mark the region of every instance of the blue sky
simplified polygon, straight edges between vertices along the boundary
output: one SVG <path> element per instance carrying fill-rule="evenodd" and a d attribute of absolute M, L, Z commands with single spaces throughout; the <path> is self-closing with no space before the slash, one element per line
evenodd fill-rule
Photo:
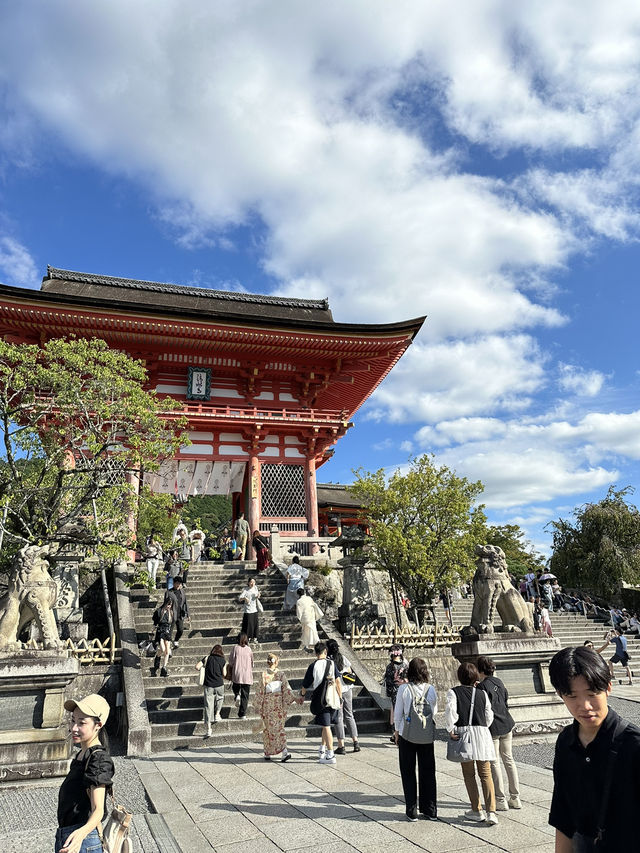
<path fill-rule="evenodd" d="M 426 450 L 468 478 L 483 480 L 490 520 L 520 523 L 537 546 L 549 549 L 545 523 L 605 494 L 610 483 L 638 486 L 640 450 L 639 372 L 636 356 L 640 217 L 637 176 L 640 145 L 640 10 L 635 3 L 568 2 L 440 2 L 356 0 L 309 5 L 292 0 L 220 2 L 35 0 L 2 4 L 0 27 L 0 282 L 37 288 L 47 265 L 136 278 L 329 299 L 337 321 L 382 323 L 428 315 L 417 342 L 356 418 L 356 427 L 340 444 L 320 479 L 348 482 L 353 467 L 393 467 Z"/>

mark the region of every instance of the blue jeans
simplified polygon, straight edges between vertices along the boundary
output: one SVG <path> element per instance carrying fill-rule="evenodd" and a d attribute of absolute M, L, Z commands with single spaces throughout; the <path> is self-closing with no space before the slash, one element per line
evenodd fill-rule
<path fill-rule="evenodd" d="M 168 574 L 167 573 L 166 580 L 166 589 L 169 590 L 173 588 L 174 579 Z"/>
<path fill-rule="evenodd" d="M 80 853 L 103 853 L 103 846 L 96 828 L 87 835 L 83 841 L 80 849 Z M 55 849 L 55 853 L 59 853 L 69 835 L 75 830 L 85 824 L 79 824 L 65 827 L 59 827 L 56 832 Z"/>

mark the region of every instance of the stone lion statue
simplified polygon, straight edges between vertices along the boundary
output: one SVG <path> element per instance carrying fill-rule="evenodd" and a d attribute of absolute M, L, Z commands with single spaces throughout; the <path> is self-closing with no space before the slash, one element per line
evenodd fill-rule
<path fill-rule="evenodd" d="M 18 638 L 25 625 L 34 619 L 38 626 L 44 648 L 53 649 L 60 647 L 61 643 L 53 611 L 57 596 L 57 585 L 48 572 L 48 565 L 45 559 L 51 546 L 26 545 L 18 551 L 14 560 L 6 593 L 0 599 L 0 651 L 13 651 L 22 648 Z"/>
<path fill-rule="evenodd" d="M 503 631 L 512 631 L 533 632 L 533 624 L 527 607 L 521 596 L 510 583 L 505 555 L 500 547 L 491 545 L 478 545 L 475 550 L 477 555 L 476 570 L 473 580 L 474 603 L 472 612 L 471 625 L 479 634 L 494 633 L 493 621 L 496 609 L 502 620 Z"/>

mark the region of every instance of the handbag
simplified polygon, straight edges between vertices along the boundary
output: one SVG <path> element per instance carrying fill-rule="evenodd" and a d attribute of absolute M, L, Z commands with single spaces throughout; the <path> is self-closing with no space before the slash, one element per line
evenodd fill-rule
<path fill-rule="evenodd" d="M 472 690 L 472 694 L 469 717 L 469 722 L 467 726 L 457 727 L 458 740 L 455 740 L 450 737 L 447 743 L 447 752 L 446 756 L 447 760 L 457 763 L 467 762 L 473 760 L 473 750 L 471 740 L 471 726 L 475 702 L 476 690 L 475 685 Z"/>
<path fill-rule="evenodd" d="M 334 663 L 328 659 L 325 674 L 325 686 L 322 705 L 332 710 L 338 710 L 341 706 L 341 699 L 338 693 L 334 677 L 329 680 L 329 673 Z"/>
<path fill-rule="evenodd" d="M 342 679 L 345 684 L 350 686 L 355 684 L 357 679 L 355 674 L 351 671 L 346 671 L 341 674 Z"/>
<path fill-rule="evenodd" d="M 206 661 L 204 657 L 201 662 L 202 666 L 198 669 L 198 677 L 199 685 L 203 687 L 205 679 Z"/>
<path fill-rule="evenodd" d="M 133 815 L 122 805 L 116 803 L 113 786 L 111 786 L 110 795 L 113 802 L 113 807 L 104 826 L 98 824 L 97 830 L 102 842 L 103 853 L 133 853 L 132 841 L 129 837 L 130 826 Z M 85 761 L 85 772 L 90 758 L 89 754 Z M 103 747 L 100 748 L 105 751 Z"/>
<path fill-rule="evenodd" d="M 263 606 L 259 598 L 257 600 L 256 598 L 256 603 L 257 609 L 259 612 L 263 612 L 264 610 Z"/>
<path fill-rule="evenodd" d="M 132 818 L 132 814 L 128 812 L 124 806 L 116 804 L 114 799 L 113 808 L 106 822 L 100 833 L 104 853 L 132 853 L 133 848 L 129 834 L 130 826 Z"/>
<path fill-rule="evenodd" d="M 232 681 L 233 679 L 233 667 L 230 663 L 226 663 L 224 667 L 223 673 L 223 677 L 227 680 Z"/>

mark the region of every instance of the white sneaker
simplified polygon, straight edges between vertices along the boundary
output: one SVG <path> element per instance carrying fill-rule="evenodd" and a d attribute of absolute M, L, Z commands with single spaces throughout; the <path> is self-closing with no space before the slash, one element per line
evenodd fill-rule
<path fill-rule="evenodd" d="M 237 695 L 234 700 L 236 705 L 239 706 L 241 699 L 240 695 Z"/>
<path fill-rule="evenodd" d="M 319 757 L 318 763 L 335 765 L 337 762 L 336 758 L 333 752 L 327 752 Z"/>
<path fill-rule="evenodd" d="M 483 810 L 477 811 L 469 810 L 464 813 L 464 817 L 470 820 L 477 822 L 481 822 L 485 821 L 486 816 Z"/>
<path fill-rule="evenodd" d="M 519 797 L 511 797 L 508 803 L 508 807 L 512 809 L 521 809 L 522 805 Z"/>
<path fill-rule="evenodd" d="M 222 722 L 222 718 L 220 714 L 217 714 L 215 717 L 214 722 L 218 723 L 221 722 Z"/>
<path fill-rule="evenodd" d="M 485 822 L 489 825 L 497 825 L 498 823 L 498 818 L 496 813 L 494 812 L 490 812 L 487 817 Z"/>
<path fill-rule="evenodd" d="M 497 800 L 496 803 L 496 811 L 508 811 L 509 807 L 509 806 L 506 799 L 502 799 L 504 800 Z"/>

